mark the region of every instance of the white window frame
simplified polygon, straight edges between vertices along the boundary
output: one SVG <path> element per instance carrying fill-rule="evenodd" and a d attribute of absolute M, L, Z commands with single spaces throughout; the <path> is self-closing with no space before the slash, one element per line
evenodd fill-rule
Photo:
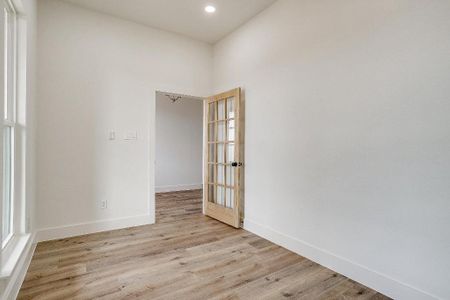
<path fill-rule="evenodd" d="M 3 127 L 10 126 L 13 130 L 11 144 L 13 148 L 11 154 L 12 173 L 11 176 L 12 195 L 11 224 L 11 234 L 4 243 L 4 247 L 0 251 L 0 290 L 2 285 L 10 279 L 13 274 L 20 259 L 24 258 L 24 254 L 29 253 L 33 247 L 34 235 L 30 232 L 29 207 L 26 190 L 27 185 L 26 182 L 27 171 L 26 167 L 27 157 L 26 149 L 28 140 L 26 136 L 25 131 L 28 127 L 26 115 L 28 99 L 27 98 L 27 67 L 28 58 L 27 35 L 28 22 L 24 5 L 21 0 L 0 0 L 2 4 L 2 11 L 5 6 L 10 8 L 14 15 L 13 52 L 14 54 L 13 65 L 14 74 L 10 77 L 13 81 L 12 90 L 14 102 L 10 103 L 11 112 L 6 121 L 3 114 L 4 104 L 0 102 L 0 110 L 3 123 Z M 2 151 L 4 147 L 0 147 L 0 183 L 3 184 L 3 155 Z M 0 298 L 13 299 L 17 295 L 12 295 L 13 291 L 10 289 L 1 294 L 0 292 Z M 0 228 L 3 224 L 2 219 L 3 209 L 2 207 L 3 201 L 0 201 Z M 0 57 L 0 64 L 3 68 L 0 72 L 4 72 L 4 65 L 5 57 Z M 3 144 L 3 128 L 0 128 L 0 146 Z M 2 42 L 0 52 L 4 50 L 5 46 Z M 1 240 L 2 230 L 0 230 L 0 247 L 2 243 Z M 1 87 L 4 82 L 0 82 Z"/>
<path fill-rule="evenodd" d="M 17 93 L 17 40 L 17 13 L 12 2 L 9 0 L 0 0 L 0 1 L 4 1 L 7 12 L 5 15 L 5 35 L 3 45 L 5 53 L 4 58 L 4 93 L 3 97 L 4 105 L 3 127 L 2 129 L 4 134 L 6 128 L 10 128 L 10 134 L 11 138 L 10 145 L 11 146 L 10 153 L 11 169 L 9 185 L 10 198 L 9 234 L 5 237 L 2 236 L 1 249 L 4 249 L 12 239 L 15 233 L 15 210 L 15 184 L 14 180 L 15 176 L 15 139 L 16 117 Z M 10 18 L 12 18 L 12 24 L 11 41 L 8 39 L 11 22 L 9 23 Z M 10 51 L 12 51 L 12 61 L 9 60 Z M 12 44 L 12 48 L 6 43 L 11 42 Z M 3 174 L 3 183 L 5 180 L 4 176 L 7 174 Z M 9 72 L 9 68 L 11 68 L 11 73 Z M 2 206 L 2 214 L 4 209 Z M 3 148 L 6 146 L 4 143 Z M 4 194 L 0 196 L 4 197 Z"/>

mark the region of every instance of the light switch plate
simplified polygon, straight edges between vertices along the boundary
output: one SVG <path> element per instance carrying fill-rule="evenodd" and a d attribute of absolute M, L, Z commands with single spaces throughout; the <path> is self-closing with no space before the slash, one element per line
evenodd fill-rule
<path fill-rule="evenodd" d="M 127 131 L 125 135 L 125 140 L 137 140 L 137 131 Z"/>
<path fill-rule="evenodd" d="M 109 134 L 109 140 L 115 140 L 115 137 L 116 139 L 115 131 L 110 131 Z"/>
<path fill-rule="evenodd" d="M 101 203 L 101 209 L 106 209 L 107 207 L 107 200 L 102 200 Z"/>

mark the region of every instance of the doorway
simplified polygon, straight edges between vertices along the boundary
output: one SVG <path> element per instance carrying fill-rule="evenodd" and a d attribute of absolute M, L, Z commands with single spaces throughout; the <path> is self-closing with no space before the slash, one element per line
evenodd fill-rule
<path fill-rule="evenodd" d="M 156 127 L 155 194 L 156 222 L 164 220 L 168 221 L 202 213 L 236 228 L 242 227 L 243 218 L 243 147 L 244 143 L 243 132 L 243 112 L 241 89 L 237 88 L 232 90 L 206 98 L 178 94 L 167 92 L 156 92 Z"/>
<path fill-rule="evenodd" d="M 155 98 L 156 102 L 155 109 L 156 113 L 155 132 L 156 136 L 155 171 L 155 196 L 156 222 L 166 222 L 191 215 L 202 213 L 203 171 L 203 124 L 204 98 L 167 92 L 158 91 Z"/>

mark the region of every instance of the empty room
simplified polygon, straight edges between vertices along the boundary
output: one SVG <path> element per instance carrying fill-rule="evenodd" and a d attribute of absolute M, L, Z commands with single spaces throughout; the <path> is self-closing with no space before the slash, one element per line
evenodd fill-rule
<path fill-rule="evenodd" d="M 0 300 L 29 299 L 215 299 L 450 300 L 450 0 L 0 0 L 1 97 L 0 170 Z"/>

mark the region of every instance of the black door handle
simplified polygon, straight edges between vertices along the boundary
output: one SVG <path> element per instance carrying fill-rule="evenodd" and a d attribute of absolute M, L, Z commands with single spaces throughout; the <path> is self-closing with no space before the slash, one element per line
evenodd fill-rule
<path fill-rule="evenodd" d="M 237 167 L 240 166 L 238 167 L 242 166 L 242 163 L 241 162 L 232 162 L 231 165 L 233 167 Z"/>

